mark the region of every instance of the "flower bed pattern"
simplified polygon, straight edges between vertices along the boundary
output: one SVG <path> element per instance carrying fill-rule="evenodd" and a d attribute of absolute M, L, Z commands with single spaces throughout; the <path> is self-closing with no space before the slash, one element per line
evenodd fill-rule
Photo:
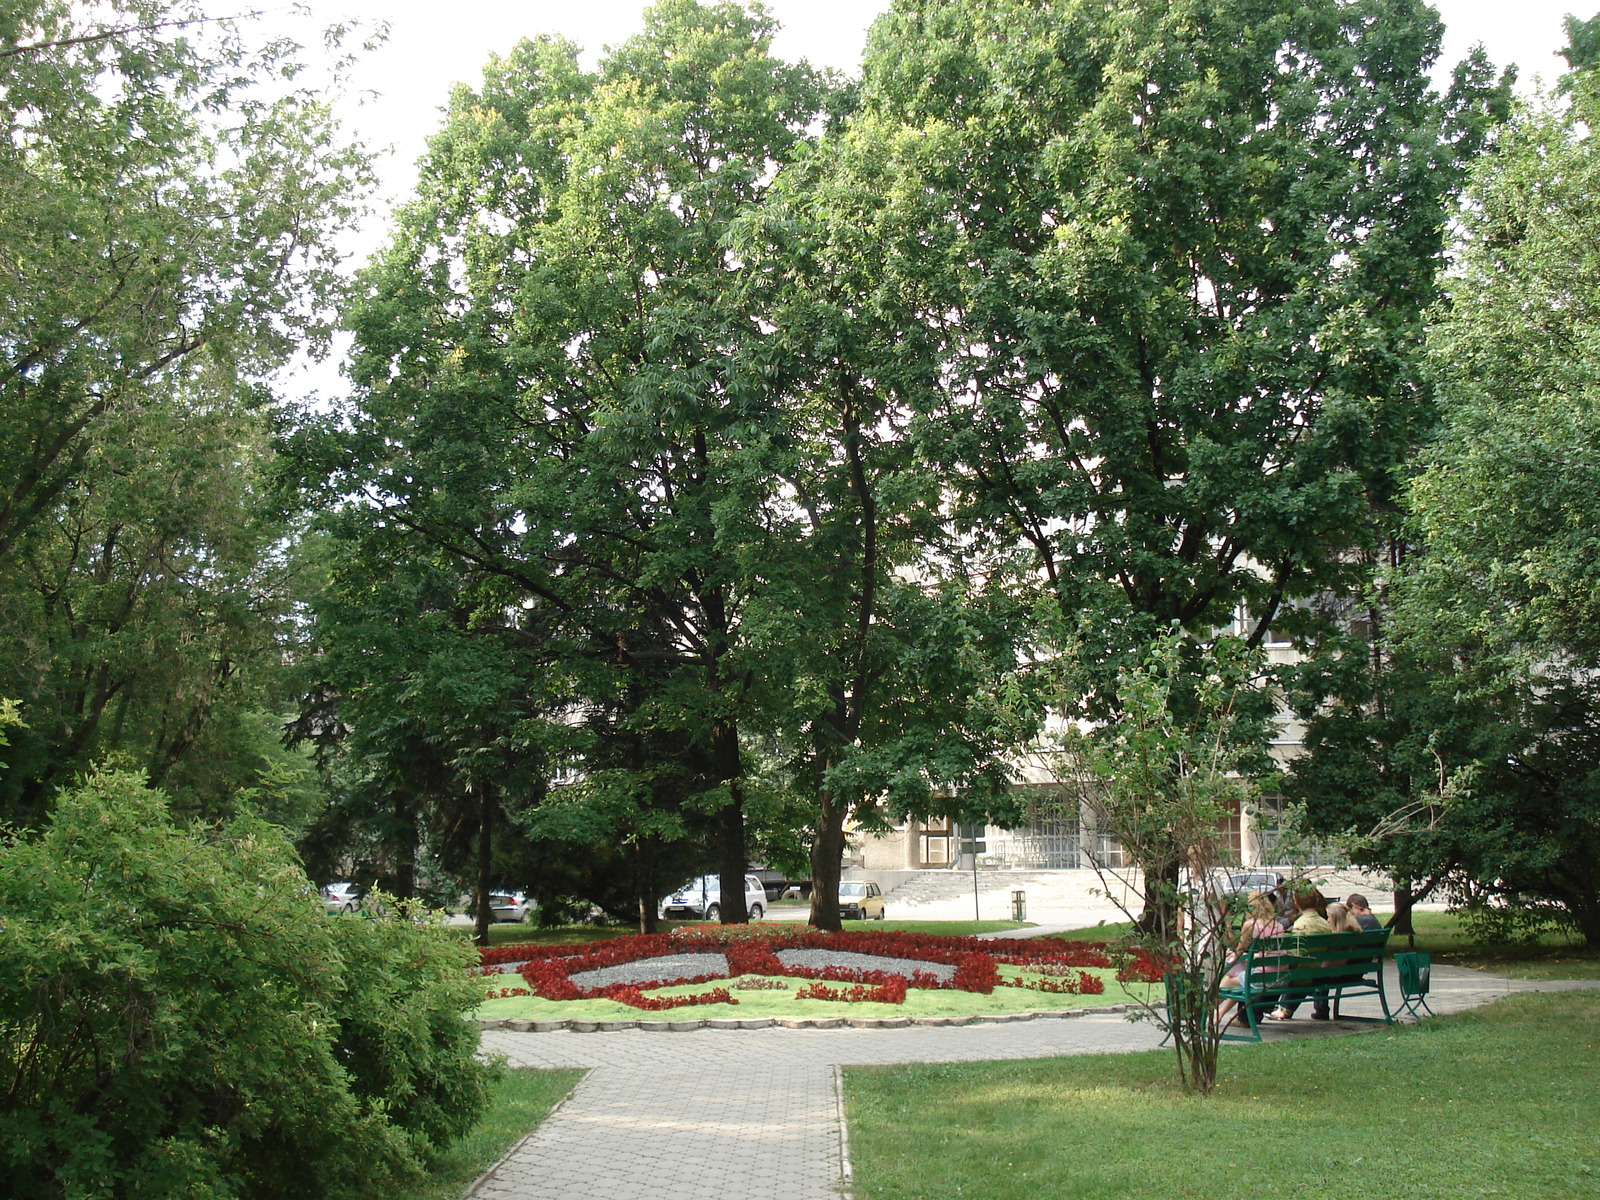
<path fill-rule="evenodd" d="M 951 989 L 990 995 L 1000 983 L 1052 993 L 1103 994 L 1106 983 L 1082 968 L 1107 969 L 1116 965 L 1138 978 L 1154 964 L 1125 960 L 1114 964 L 1104 944 L 1025 939 L 985 939 L 891 932 L 826 933 L 804 927 L 699 926 L 656 935 L 639 935 L 569 946 L 503 946 L 480 950 L 480 970 L 487 975 L 515 967 L 535 996 L 551 1001 L 606 999 L 649 1011 L 703 1004 L 738 1004 L 726 986 L 688 995 L 655 998 L 644 994 L 645 987 L 705 983 L 748 976 L 790 977 L 817 981 L 795 993 L 797 999 L 902 1004 L 908 988 Z M 722 954 L 728 964 L 726 973 L 671 978 L 655 985 L 637 982 L 582 989 L 569 977 L 590 971 L 687 953 Z M 936 974 L 932 970 L 886 971 L 835 965 L 818 967 L 783 962 L 779 952 L 802 949 L 935 964 L 954 969 Z M 1037 977 L 1002 979 L 999 968 L 1004 965 L 1040 972 Z M 827 983 L 853 984 L 850 988 L 828 988 Z"/>

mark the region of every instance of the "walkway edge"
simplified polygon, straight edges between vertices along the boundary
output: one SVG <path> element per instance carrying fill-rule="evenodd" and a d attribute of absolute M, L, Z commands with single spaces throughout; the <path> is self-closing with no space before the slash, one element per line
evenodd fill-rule
<path fill-rule="evenodd" d="M 462 1195 L 462 1200 L 470 1200 L 479 1193 L 480 1188 L 492 1178 L 500 1168 L 534 1138 L 542 1126 L 553 1118 L 567 1103 L 587 1077 L 593 1068 L 586 1069 L 565 1095 L 551 1107 L 541 1120 L 494 1162 L 475 1178 Z M 511 1069 L 544 1069 L 540 1068 L 506 1068 Z"/>
<path fill-rule="evenodd" d="M 851 1200 L 853 1184 L 853 1168 L 850 1155 L 848 1128 L 845 1111 L 845 1098 L 842 1066 L 836 1063 L 831 1065 L 836 1106 L 836 1119 L 839 1136 L 840 1158 L 840 1190 L 843 1200 Z"/>

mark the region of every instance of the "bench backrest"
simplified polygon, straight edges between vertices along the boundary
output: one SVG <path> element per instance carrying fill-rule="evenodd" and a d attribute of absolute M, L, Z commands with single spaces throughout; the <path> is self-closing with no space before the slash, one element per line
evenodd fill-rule
<path fill-rule="evenodd" d="M 1379 969 L 1390 931 L 1382 929 L 1355 933 L 1309 934 L 1286 934 L 1280 937 L 1256 939 L 1246 948 L 1247 970 L 1275 973 L 1279 983 L 1303 983 L 1338 977 L 1371 974 Z"/>

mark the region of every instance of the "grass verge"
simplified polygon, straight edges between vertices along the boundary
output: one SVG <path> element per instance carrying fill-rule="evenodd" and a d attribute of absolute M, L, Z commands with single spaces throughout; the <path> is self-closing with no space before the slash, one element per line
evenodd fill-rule
<path fill-rule="evenodd" d="M 504 1155 L 518 1140 L 534 1129 L 573 1087 L 584 1071 L 523 1068 L 506 1070 L 494 1086 L 488 1111 L 478 1125 L 464 1138 L 450 1147 L 436 1162 L 431 1175 L 411 1188 L 390 1192 L 388 1200 L 458 1200 L 474 1179 Z"/>
<path fill-rule="evenodd" d="M 1439 1197 L 1507 1196 L 1527 1200 L 1600 1195 L 1600 1143 L 1593 1117 L 1600 1108 L 1600 993 L 1570 992 L 1515 997 L 1472 1012 L 1367 1034 L 1224 1050 L 1218 1091 L 1206 1099 L 1179 1092 L 1170 1051 L 1015 1062 L 848 1068 L 845 1075 L 856 1200 L 908 1200 L 952 1196 L 968 1200 L 1124 1200 L 1128 1197 L 1204 1198 L 1238 1195 L 1339 1197 L 1343 1200 L 1435 1200 Z"/>
<path fill-rule="evenodd" d="M 1589 952 L 1571 936 L 1547 934 L 1532 942 L 1506 943 L 1486 943 L 1470 939 L 1457 915 L 1442 912 L 1422 911 L 1413 914 L 1415 939 L 1399 936 L 1391 937 L 1389 953 L 1413 949 L 1429 951 L 1435 960 L 1526 980 L 1575 979 L 1600 979 L 1600 956 Z M 1106 924 L 1050 935 L 1063 940 L 1113 940 L 1129 931 L 1130 923 Z M 1390 914 L 1379 911 L 1379 918 L 1386 921 Z"/>
<path fill-rule="evenodd" d="M 1428 911 L 1413 913 L 1416 949 L 1429 951 L 1435 958 L 1459 966 L 1486 970 L 1514 978 L 1530 980 L 1563 979 L 1600 979 L 1600 956 L 1587 951 L 1581 942 L 1570 936 L 1547 934 L 1532 942 L 1506 943 L 1487 943 L 1471 940 L 1463 929 L 1460 918 L 1452 914 Z M 1395 936 L 1390 943 L 1392 949 L 1408 949 L 1409 938 Z"/>

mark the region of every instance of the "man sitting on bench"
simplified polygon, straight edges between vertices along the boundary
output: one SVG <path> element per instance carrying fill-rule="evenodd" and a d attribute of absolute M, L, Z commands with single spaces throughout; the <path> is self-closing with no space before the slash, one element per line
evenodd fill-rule
<path fill-rule="evenodd" d="M 1296 894 L 1294 898 L 1297 916 L 1289 931 L 1292 934 L 1325 934 L 1336 932 L 1327 919 L 1327 902 L 1318 889 L 1313 888 L 1306 892 Z M 1268 1014 L 1269 1019 L 1282 1021 L 1291 1020 L 1300 1002 L 1296 1000 L 1279 1006 Z M 1321 992 L 1315 997 L 1313 1007 L 1313 1019 L 1330 1020 L 1329 1005 L 1326 992 Z"/>

